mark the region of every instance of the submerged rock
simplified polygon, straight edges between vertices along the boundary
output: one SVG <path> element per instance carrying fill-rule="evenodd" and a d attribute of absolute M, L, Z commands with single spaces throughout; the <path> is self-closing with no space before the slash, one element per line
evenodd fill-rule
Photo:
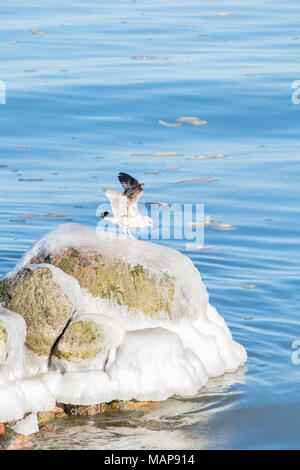
<path fill-rule="evenodd" d="M 8 379 L 13 380 L 23 375 L 24 367 L 24 354 L 26 331 L 26 324 L 22 316 L 5 308 L 0 303 L 0 410 L 2 405 L 6 405 L 1 394 L 3 391 L 2 383 Z"/>

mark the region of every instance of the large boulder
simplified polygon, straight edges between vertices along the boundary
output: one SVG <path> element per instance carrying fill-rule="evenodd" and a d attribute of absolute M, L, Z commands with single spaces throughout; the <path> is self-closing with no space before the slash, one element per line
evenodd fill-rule
<path fill-rule="evenodd" d="M 158 244 L 121 237 L 117 239 L 98 234 L 94 229 L 75 224 L 64 224 L 43 238 L 27 251 L 14 270 L 6 275 L 0 283 L 0 385 L 0 421 L 19 419 L 26 413 L 52 410 L 56 401 L 64 404 L 94 406 L 116 400 L 160 401 L 174 394 L 183 395 L 193 394 L 206 383 L 209 378 L 236 371 L 247 359 L 245 349 L 234 340 L 224 320 L 209 303 L 208 295 L 199 272 L 188 258 L 176 250 Z"/>
<path fill-rule="evenodd" d="M 125 307 L 134 315 L 141 313 L 156 319 L 178 320 L 182 318 L 195 318 L 200 314 L 205 316 L 208 302 L 208 296 L 199 272 L 188 257 L 173 249 L 149 242 L 125 238 L 113 239 L 109 237 L 98 236 L 94 229 L 76 224 L 64 224 L 40 240 L 22 258 L 16 269 L 32 264 L 50 264 L 60 269 L 77 280 L 81 287 L 85 289 L 95 297 L 115 301 L 120 305 Z"/>
<path fill-rule="evenodd" d="M 157 316 L 162 312 L 172 318 L 173 314 L 173 303 L 175 300 L 175 279 L 166 272 L 160 273 L 160 276 L 151 272 L 144 266 L 138 262 L 134 264 L 127 262 L 118 256 L 118 254 L 113 255 L 106 253 L 105 244 L 101 249 L 101 253 L 82 252 L 73 248 L 63 248 L 57 253 L 51 253 L 34 257 L 29 262 L 34 264 L 49 263 L 61 269 L 66 273 L 76 278 L 82 288 L 86 288 L 93 296 L 109 299 L 114 298 L 118 304 L 124 305 L 130 309 L 140 310 L 147 315 Z"/>

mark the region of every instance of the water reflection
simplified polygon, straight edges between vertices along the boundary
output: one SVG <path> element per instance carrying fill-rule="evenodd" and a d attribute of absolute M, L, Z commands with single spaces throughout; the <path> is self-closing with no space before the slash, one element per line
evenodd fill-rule
<path fill-rule="evenodd" d="M 183 398 L 179 397 L 174 397 L 154 405 L 149 409 L 143 409 L 136 411 L 111 411 L 95 417 L 70 417 L 55 421 L 48 426 L 46 431 L 41 430 L 38 436 L 38 449 L 110 449 L 114 450 L 129 449 L 201 449 L 210 448 L 212 443 L 208 441 L 207 436 L 200 431 L 207 426 L 215 414 L 234 405 L 239 399 L 245 379 L 246 367 L 242 366 L 237 372 L 209 380 L 208 384 L 200 390 L 196 396 Z"/>

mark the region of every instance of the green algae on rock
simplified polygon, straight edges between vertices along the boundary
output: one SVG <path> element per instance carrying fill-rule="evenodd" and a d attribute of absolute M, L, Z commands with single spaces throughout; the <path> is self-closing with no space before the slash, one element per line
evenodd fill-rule
<path fill-rule="evenodd" d="M 7 353 L 6 349 L 7 335 L 7 331 L 2 321 L 0 321 L 0 366 L 3 365 L 6 359 Z"/>
<path fill-rule="evenodd" d="M 4 302 L 6 308 L 21 315 L 24 319 L 27 327 L 27 331 L 25 343 L 28 348 L 41 356 L 45 356 L 49 355 L 52 345 L 66 323 L 72 312 L 72 304 L 67 295 L 63 293 L 57 282 L 54 278 L 51 266 L 38 266 L 36 267 L 27 267 L 18 272 L 13 278 L 4 278 L 0 283 L 0 302 Z"/>
<path fill-rule="evenodd" d="M 60 404 L 63 408 L 65 413 L 70 416 L 92 416 L 102 414 L 105 412 L 120 410 L 125 411 L 134 411 L 144 409 L 152 409 L 156 407 L 159 402 L 155 401 L 148 401 L 126 400 L 114 400 L 110 402 L 103 402 L 98 404 L 90 405 L 82 405 L 64 404 Z"/>
<path fill-rule="evenodd" d="M 100 326 L 92 320 L 79 320 L 71 323 L 67 328 L 58 344 L 54 354 L 57 357 L 65 359 L 72 362 L 77 362 L 90 359 L 96 356 L 102 350 L 104 338 L 103 337 L 103 332 Z"/>
<path fill-rule="evenodd" d="M 175 290 L 175 279 L 167 273 L 163 273 L 161 277 L 159 278 L 149 272 L 146 267 L 139 264 L 134 265 L 127 263 L 119 258 L 101 254 L 102 253 L 95 254 L 81 253 L 73 248 L 66 248 L 57 253 L 32 258 L 29 263 L 31 264 L 48 263 L 60 268 L 66 273 L 77 279 L 81 287 L 85 288 L 95 296 L 107 299 L 114 298 L 118 304 L 123 305 L 133 310 L 140 310 L 147 315 L 158 317 L 160 312 L 164 312 L 171 320 L 173 317 L 173 306 Z"/>
<path fill-rule="evenodd" d="M 6 307 L 22 316 L 26 323 L 27 333 L 25 343 L 28 348 L 40 356 L 49 356 L 53 346 L 58 338 L 59 339 L 54 351 L 54 356 L 73 362 L 90 359 L 94 357 L 102 350 L 104 342 L 104 335 L 101 327 L 91 319 L 79 319 L 71 323 L 64 329 L 74 310 L 74 306 L 68 296 L 62 289 L 57 280 L 59 274 L 62 279 L 70 278 L 58 268 L 51 265 L 42 264 L 29 266 L 16 273 L 14 277 L 3 279 L 0 283 L 0 301 L 5 302 Z M 5 346 L 1 347 L 6 329 L 2 328 L 0 323 L 0 365 L 2 356 L 1 351 Z M 71 279 L 76 283 L 72 287 L 76 288 L 77 280 Z M 62 338 L 58 337 L 63 333 Z"/>
<path fill-rule="evenodd" d="M 2 342 L 6 343 L 7 337 L 7 331 L 2 321 L 0 321 L 0 341 L 4 341 Z"/>

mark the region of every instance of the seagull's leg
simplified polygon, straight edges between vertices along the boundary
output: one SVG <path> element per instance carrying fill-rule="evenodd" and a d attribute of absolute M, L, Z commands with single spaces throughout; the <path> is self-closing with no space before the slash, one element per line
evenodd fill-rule
<path fill-rule="evenodd" d="M 132 239 L 136 238 L 134 237 L 133 236 L 127 228 L 126 232 L 127 236 Z"/>

